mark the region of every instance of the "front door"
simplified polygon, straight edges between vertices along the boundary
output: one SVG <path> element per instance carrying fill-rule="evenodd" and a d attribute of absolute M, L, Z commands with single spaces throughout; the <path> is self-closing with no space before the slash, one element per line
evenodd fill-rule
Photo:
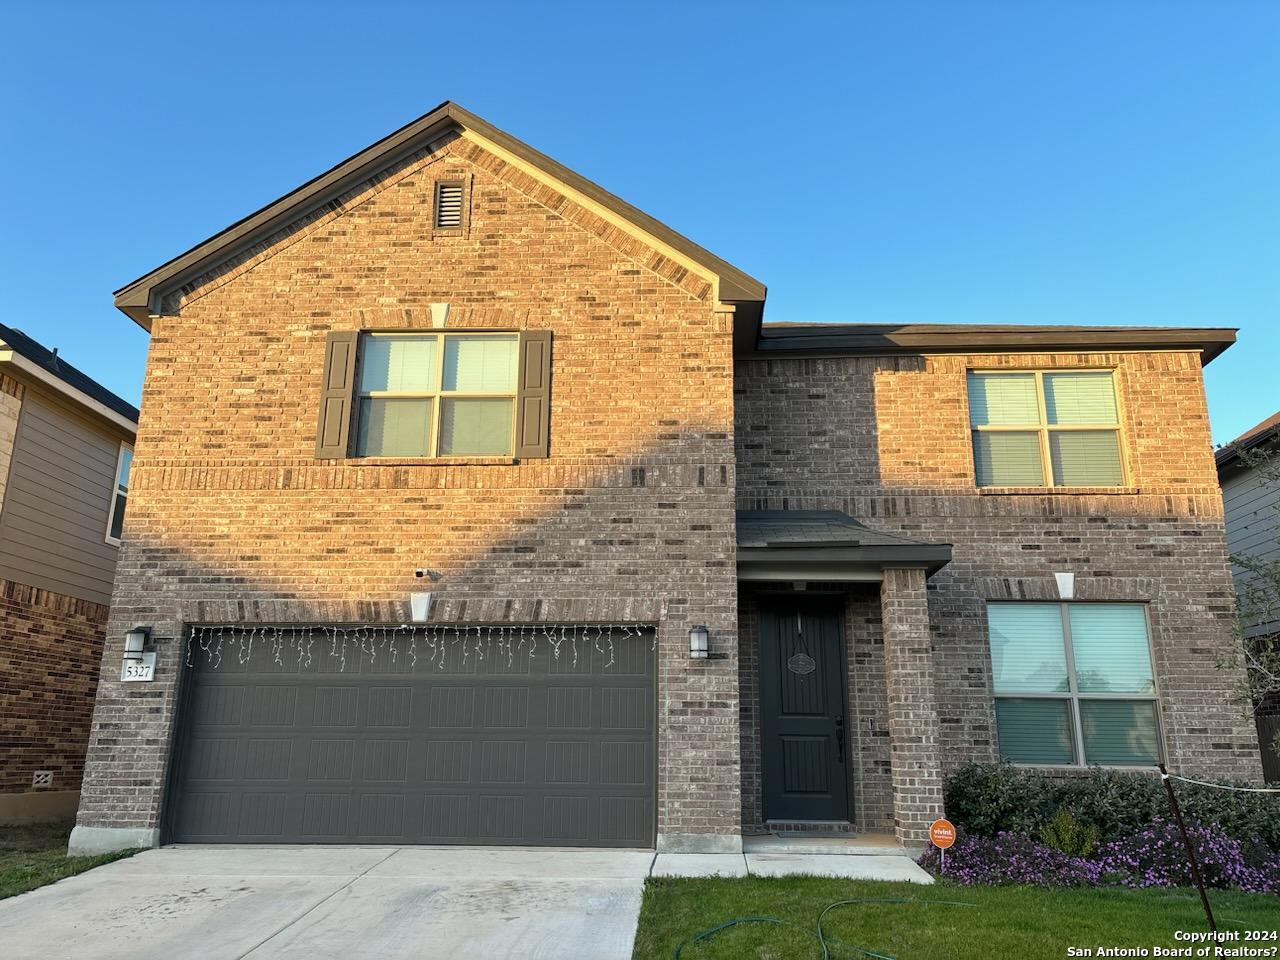
<path fill-rule="evenodd" d="M 761 609 L 760 662 L 763 808 L 766 821 L 848 821 L 845 719 L 845 656 L 838 607 L 813 601 L 787 599 Z"/>

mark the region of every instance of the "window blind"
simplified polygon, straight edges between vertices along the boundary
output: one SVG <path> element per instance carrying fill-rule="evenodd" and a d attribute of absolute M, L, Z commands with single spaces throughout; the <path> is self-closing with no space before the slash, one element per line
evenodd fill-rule
<path fill-rule="evenodd" d="M 1031 373 L 1005 374 L 989 374 L 971 373 L 968 377 L 968 387 L 971 422 L 975 425 L 1038 425 L 1041 421 L 1035 375 Z"/>
<path fill-rule="evenodd" d="M 997 693 L 1068 692 L 1067 665 L 1060 604 L 993 604 L 988 607 L 994 689 Z"/>
<path fill-rule="evenodd" d="M 432 399 L 407 399 L 361 398 L 357 439 L 357 456 L 424 456 L 430 445 L 433 403 Z"/>
<path fill-rule="evenodd" d="M 996 716 L 1000 756 L 1011 762 L 1041 764 L 1072 764 L 1075 753 L 1071 718 L 1069 713 L 1070 701 L 1063 699 L 1031 699 L 1003 698 L 996 701 Z"/>
<path fill-rule="evenodd" d="M 1049 441 L 1054 483 L 1063 486 L 1118 486 L 1123 484 L 1123 473 L 1117 432 L 1113 431 L 1050 431 Z"/>
<path fill-rule="evenodd" d="M 1078 691 L 1089 693 L 1132 693 L 1149 694 L 1154 692 L 1154 682 L 1144 608 L 1135 604 L 1072 604 L 1068 610 Z"/>
<path fill-rule="evenodd" d="M 1073 372 L 1069 373 L 1045 373 L 1043 377 L 1046 412 L 1049 424 L 1117 424 L 1117 414 L 1113 378 L 1109 372 Z"/>
<path fill-rule="evenodd" d="M 1090 764 L 1149 766 L 1159 762 L 1158 732 L 1155 701 L 1123 701 L 1083 699 L 1079 701 L 1085 761 Z"/>
<path fill-rule="evenodd" d="M 513 429 L 514 399 L 463 399 L 443 398 L 441 419 L 440 450 L 441 455 L 501 454 L 511 451 Z"/>
<path fill-rule="evenodd" d="M 515 393 L 518 365 L 518 337 L 468 336 L 451 336 L 446 340 L 444 363 L 444 390 L 472 393 Z"/>
<path fill-rule="evenodd" d="M 1040 440 L 1037 432 L 974 432 L 974 456 L 976 481 L 979 486 L 997 486 L 1036 487 L 1044 485 Z"/>
<path fill-rule="evenodd" d="M 436 355 L 438 340 L 434 337 L 410 336 L 403 337 L 387 336 L 371 336 L 364 339 L 361 361 L 360 392 L 426 393 L 435 391 Z"/>

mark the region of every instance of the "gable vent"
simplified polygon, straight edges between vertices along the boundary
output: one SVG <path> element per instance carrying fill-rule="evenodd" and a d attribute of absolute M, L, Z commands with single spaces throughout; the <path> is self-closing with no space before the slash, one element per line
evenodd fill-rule
<path fill-rule="evenodd" d="M 458 182 L 441 182 L 436 184 L 435 207 L 435 228 L 440 229 L 461 229 L 463 219 L 463 184 Z"/>

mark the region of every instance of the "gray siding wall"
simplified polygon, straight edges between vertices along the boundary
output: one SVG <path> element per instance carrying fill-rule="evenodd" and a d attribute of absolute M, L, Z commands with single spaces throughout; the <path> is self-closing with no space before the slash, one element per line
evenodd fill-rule
<path fill-rule="evenodd" d="M 1265 483 L 1256 467 L 1229 476 L 1222 484 L 1229 550 L 1231 554 L 1246 554 L 1272 561 L 1280 561 L 1280 486 Z M 1261 634 L 1280 629 L 1280 621 L 1250 629 L 1249 634 Z M 1244 574 L 1238 567 L 1233 570 L 1238 588 L 1242 587 Z"/>
<path fill-rule="evenodd" d="M 23 400 L 0 520 L 0 578 L 103 604 L 109 604 L 118 549 L 104 541 L 113 488 L 120 441 L 50 398 L 28 389 Z"/>

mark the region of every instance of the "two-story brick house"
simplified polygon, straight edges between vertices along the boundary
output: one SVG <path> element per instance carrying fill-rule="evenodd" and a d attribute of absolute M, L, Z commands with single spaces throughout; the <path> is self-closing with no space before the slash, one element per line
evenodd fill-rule
<path fill-rule="evenodd" d="M 988 327 L 762 326 L 764 285 L 472 114 L 448 103 L 118 292 L 117 305 L 153 335 L 137 455 L 75 847 L 81 851 L 173 840 L 597 845 L 728 851 L 766 825 L 895 831 L 912 844 L 941 808 L 941 777 L 962 761 L 1005 756 L 1068 771 L 1098 762 L 1257 777 L 1257 743 L 1224 696 L 1233 679 L 1213 665 L 1231 642 L 1232 599 L 1200 368 L 1234 339 L 1226 330 Z M 158 658 L 153 682 L 119 682 L 126 632 Z"/>

